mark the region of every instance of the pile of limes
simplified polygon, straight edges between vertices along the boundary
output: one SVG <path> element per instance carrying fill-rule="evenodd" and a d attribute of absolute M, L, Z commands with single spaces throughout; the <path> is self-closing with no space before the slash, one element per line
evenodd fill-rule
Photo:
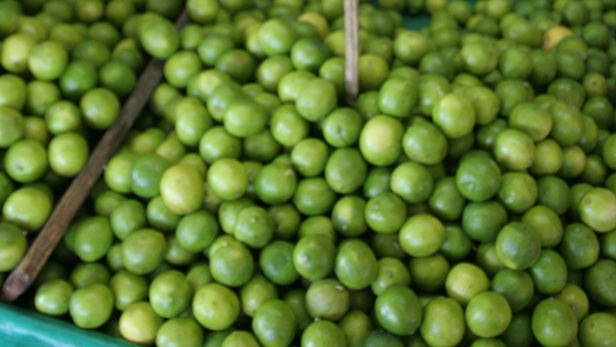
<path fill-rule="evenodd" d="M 78 150 L 69 141 L 53 150 L 57 137 L 90 138 L 87 127 L 100 130 L 114 122 L 109 109 L 130 91 L 123 72 L 103 79 L 105 65 L 123 65 L 135 76 L 144 62 L 140 50 L 165 61 L 164 78 L 125 143 L 108 163 L 103 178 L 39 276 L 33 300 L 37 311 L 71 319 L 79 328 L 100 329 L 137 343 L 164 346 L 552 346 L 616 346 L 616 145 L 614 105 L 616 101 L 616 2 L 612 0 L 481 0 L 473 4 L 458 0 L 384 0 L 359 4 L 360 47 L 359 68 L 360 95 L 354 105 L 345 105 L 343 0 L 235 0 L 83 1 L 47 0 L 37 16 L 19 18 L 14 1 L 0 2 L 3 66 L 8 72 L 0 78 L 4 115 L 0 116 L 0 136 L 7 175 L 0 175 L 3 216 L 0 232 L 0 272 L 13 268 L 27 246 L 21 230 L 36 230 L 46 219 L 57 177 L 78 173 Z M 402 11 L 415 12 L 425 8 L 431 15 L 429 26 L 418 31 L 402 28 Z M 109 22 L 103 25 L 45 24 L 59 18 L 92 22 L 99 7 Z M 38 32 L 23 24 L 39 20 L 45 37 L 28 51 L 22 39 Z M 193 22 L 178 32 L 170 20 L 185 6 Z M 27 62 L 22 72 L 9 70 L 3 57 L 14 55 Z M 39 11 L 40 3 L 25 0 L 24 11 Z M 41 145 L 42 133 L 54 135 L 47 150 Z M 77 71 L 72 83 L 62 83 L 72 66 Z M 58 63 L 54 46 L 67 55 L 61 67 Z M 44 92 L 30 93 L 31 83 L 44 85 Z M 37 153 L 17 145 L 36 142 Z M 58 162 L 73 169 L 69 174 L 57 170 Z M 41 122 L 34 132 L 27 120 Z"/>

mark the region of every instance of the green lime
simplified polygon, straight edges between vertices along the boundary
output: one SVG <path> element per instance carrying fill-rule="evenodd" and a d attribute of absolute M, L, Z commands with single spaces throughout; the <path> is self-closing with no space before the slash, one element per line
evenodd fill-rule
<path fill-rule="evenodd" d="M 4 157 L 4 169 L 10 178 L 18 182 L 23 183 L 27 183 L 35 181 L 42 177 L 47 169 L 47 154 L 44 147 L 37 141 L 29 139 L 25 139 L 17 142 L 10 146 Z"/>
<path fill-rule="evenodd" d="M 240 303 L 236 294 L 228 288 L 218 283 L 211 283 L 202 287 L 195 293 L 192 304 L 192 310 L 196 320 L 207 329 L 217 331 L 223 330 L 231 326 L 236 320 L 240 312 Z"/>
<path fill-rule="evenodd" d="M 512 311 L 515 312 L 519 312 L 529 305 L 533 298 L 534 290 L 533 280 L 527 272 L 519 270 L 503 269 L 496 273 L 492 280 L 491 289 L 495 292 L 502 294 L 507 300 Z"/>
<path fill-rule="evenodd" d="M 88 145 L 85 139 L 79 134 L 70 132 L 54 136 L 49 143 L 48 154 L 49 165 L 54 172 L 61 176 L 70 177 L 77 175 L 86 164 L 88 159 L 89 151 Z"/>
<path fill-rule="evenodd" d="M 414 257 L 419 257 L 432 255 L 439 250 L 445 239 L 444 225 L 438 219 L 428 214 L 417 214 L 408 219 L 401 228 L 399 236 L 400 245 L 406 253 Z"/>
<path fill-rule="evenodd" d="M 373 252 L 364 242 L 357 239 L 348 239 L 339 246 L 335 261 L 335 273 L 340 282 L 350 289 L 361 289 L 370 285 L 376 278 L 378 270 L 378 265 L 377 260 Z"/>
<path fill-rule="evenodd" d="M 321 320 L 310 323 L 303 332 L 301 336 L 301 347 L 316 347 L 325 345 L 335 347 L 342 347 L 347 345 L 346 337 L 342 329 L 341 329 L 333 323 L 327 320 Z"/>
<path fill-rule="evenodd" d="M 587 316 L 582 322 L 579 328 L 579 337 L 581 344 L 586 345 L 609 346 L 616 342 L 616 335 L 614 332 L 614 327 L 616 327 L 616 320 L 612 314 L 598 312 Z"/>
<path fill-rule="evenodd" d="M 134 274 L 141 275 L 149 273 L 153 271 L 159 266 L 162 261 L 166 247 L 166 240 L 162 233 L 151 229 L 140 229 L 129 234 L 122 244 L 122 260 L 126 269 Z"/>
<path fill-rule="evenodd" d="M 69 310 L 69 302 L 74 289 L 71 284 L 64 280 L 58 279 L 46 282 L 37 289 L 34 299 L 34 304 L 37 310 L 42 313 L 54 316 L 60 316 L 66 314 Z"/>
<path fill-rule="evenodd" d="M 155 340 L 157 332 L 163 322 L 162 318 L 156 314 L 151 305 L 146 301 L 141 301 L 130 304 L 121 314 L 119 322 L 119 329 L 122 337 L 127 340 L 135 343 L 144 344 L 152 344 Z"/>
<path fill-rule="evenodd" d="M 254 260 L 252 255 L 246 246 L 240 242 L 232 239 L 220 242 L 215 249 L 214 246 L 216 242 L 211 245 L 209 257 L 210 259 L 210 268 L 212 276 L 217 282 L 234 287 L 242 286 L 248 282 L 252 276 L 254 268 Z"/>
<path fill-rule="evenodd" d="M 535 337 L 539 342 L 545 345 L 566 345 L 575 339 L 578 329 L 577 321 L 573 310 L 563 301 L 553 298 L 549 298 L 538 303 L 533 312 L 532 317 L 532 330 Z"/>
<path fill-rule="evenodd" d="M 489 279 L 483 270 L 476 265 L 470 263 L 462 262 L 455 265 L 447 275 L 445 284 L 447 295 L 462 305 L 467 305 L 469 301 L 480 293 L 489 289 Z"/>
<path fill-rule="evenodd" d="M 389 332 L 399 335 L 412 335 L 419 327 L 422 320 L 422 309 L 416 294 L 410 288 L 403 286 L 392 286 L 387 289 L 377 296 L 374 308 L 378 322 Z"/>
<path fill-rule="evenodd" d="M 82 97 L 80 101 L 80 109 L 87 125 L 97 130 L 106 129 L 112 125 L 118 117 L 120 108 L 120 103 L 117 96 L 108 89 L 101 87 L 88 90 Z"/>
<path fill-rule="evenodd" d="M 429 302 L 424 308 L 423 320 L 420 327 L 421 335 L 426 342 L 431 345 L 448 346 L 454 346 L 459 344 L 464 336 L 465 328 L 463 310 L 459 303 L 450 298 L 442 297 L 436 297 Z"/>
<path fill-rule="evenodd" d="M 175 317 L 184 311 L 189 305 L 192 293 L 192 289 L 185 277 L 181 272 L 174 270 L 169 270 L 157 275 L 151 283 L 149 287 L 149 300 L 154 311 L 163 318 L 171 318 Z"/>
<path fill-rule="evenodd" d="M 78 289 L 71 294 L 69 305 L 69 312 L 73 321 L 78 327 L 86 329 L 92 329 L 102 326 L 111 316 L 113 309 L 113 296 L 111 291 L 106 285 L 95 283 Z"/>
<path fill-rule="evenodd" d="M 156 346 L 167 347 L 180 345 L 191 346 L 200 346 L 203 344 L 204 334 L 203 330 L 200 325 L 196 322 L 194 318 L 188 317 L 180 317 L 171 319 L 162 324 L 158 330 L 156 336 Z"/>
<path fill-rule="evenodd" d="M 508 327 L 512 317 L 512 313 L 506 298 L 502 295 L 495 292 L 487 291 L 477 295 L 471 299 L 465 311 L 465 318 L 470 331 L 478 336 L 488 338 L 497 336 L 503 333 Z"/>
<path fill-rule="evenodd" d="M 145 278 L 131 273 L 125 270 L 121 270 L 114 275 L 110 280 L 109 285 L 114 297 L 116 309 L 123 311 L 134 303 L 146 299 L 148 294 L 148 283 Z"/>
<path fill-rule="evenodd" d="M 42 190 L 34 187 L 24 186 L 12 192 L 5 201 L 3 207 L 3 217 L 5 221 L 30 231 L 35 231 L 41 228 L 46 221 L 51 212 L 52 206 L 51 198 L 46 195 Z"/>
<path fill-rule="evenodd" d="M 18 265 L 26 251 L 27 242 L 25 237 L 20 229 L 8 223 L 0 223 L 0 271 L 10 271 Z"/>

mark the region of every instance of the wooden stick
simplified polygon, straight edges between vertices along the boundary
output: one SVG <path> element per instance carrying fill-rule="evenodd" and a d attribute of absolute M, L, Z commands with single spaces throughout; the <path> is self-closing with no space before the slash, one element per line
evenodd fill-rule
<path fill-rule="evenodd" d="M 7 278 L 2 287 L 2 295 L 4 300 L 13 301 L 23 294 L 35 279 L 60 240 L 72 220 L 87 197 L 90 191 L 100 177 L 106 164 L 118 148 L 146 104 L 152 92 L 162 79 L 164 61 L 152 58 L 142 73 L 131 95 L 124 104 L 116 121 L 105 133 L 93 151 L 87 163 L 80 173 L 75 177 L 50 216 L 43 228 L 39 233 L 20 263 Z M 179 30 L 188 23 L 189 18 L 185 10 L 176 21 L 176 26 Z"/>
<path fill-rule="evenodd" d="M 359 57 L 359 35 L 358 12 L 358 0 L 344 0 L 344 16 L 345 38 L 345 85 L 347 102 L 351 105 L 354 105 L 356 99 L 359 91 L 358 69 Z"/>

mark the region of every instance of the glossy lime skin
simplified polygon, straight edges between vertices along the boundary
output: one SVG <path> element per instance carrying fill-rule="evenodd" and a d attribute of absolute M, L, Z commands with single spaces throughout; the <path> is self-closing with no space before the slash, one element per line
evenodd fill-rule
<path fill-rule="evenodd" d="M 12 192 L 6 199 L 3 206 L 3 216 L 5 221 L 30 231 L 34 231 L 40 229 L 43 225 L 51 212 L 52 206 L 51 199 L 43 191 L 32 186 L 25 186 Z"/>
<path fill-rule="evenodd" d="M 409 271 L 401 261 L 395 258 L 389 257 L 383 257 L 378 262 L 378 271 L 376 279 L 372 282 L 371 287 L 372 292 L 376 295 L 378 295 L 391 286 L 400 285 L 407 286 L 410 284 L 411 276 Z"/>
<path fill-rule="evenodd" d="M 149 273 L 155 270 L 162 261 L 166 247 L 166 240 L 162 233 L 152 229 L 141 229 L 131 233 L 122 243 L 122 261 L 126 269 L 134 274 L 141 275 Z"/>
<path fill-rule="evenodd" d="M 80 328 L 91 329 L 102 326 L 111 316 L 113 309 L 113 297 L 112 293 L 108 287 L 102 284 L 91 284 L 75 291 L 70 298 L 69 309 L 70 315 L 74 323 Z"/>
<path fill-rule="evenodd" d="M 616 291 L 614 290 L 615 284 L 613 280 L 616 275 L 616 261 L 609 259 L 600 259 L 585 272 L 584 283 L 587 292 L 591 299 L 603 306 L 612 307 L 616 304 Z"/>
<path fill-rule="evenodd" d="M 496 273 L 492 280 L 491 287 L 492 291 L 502 294 L 507 300 L 512 311 L 514 312 L 518 312 L 527 307 L 533 298 L 534 290 L 533 280 L 527 272 L 519 270 L 503 269 Z"/>
<path fill-rule="evenodd" d="M 512 170 L 516 170 L 520 171 L 525 170 L 533 164 L 535 147 L 532 138 L 521 131 L 514 129 L 506 129 L 499 134 L 495 139 L 494 146 L 494 155 L 497 161 L 506 167 Z"/>
<path fill-rule="evenodd" d="M 582 198 L 579 204 L 578 210 L 580 218 L 586 225 L 599 232 L 606 232 L 616 228 L 616 195 L 610 190 L 603 188 L 593 188 L 586 193 Z"/>
<path fill-rule="evenodd" d="M 153 227 L 165 231 L 171 231 L 176 227 L 180 220 L 181 216 L 175 213 L 168 208 L 165 204 L 160 196 L 151 199 L 146 208 L 146 215 L 148 223 Z"/>
<path fill-rule="evenodd" d="M 235 330 L 228 335 L 222 342 L 221 347 L 241 346 L 254 347 L 258 347 L 259 343 L 255 337 L 251 332 L 242 330 Z"/>
<path fill-rule="evenodd" d="M 80 288 L 88 285 L 96 283 L 105 284 L 109 281 L 110 277 L 109 270 L 101 263 L 96 262 L 94 263 L 81 263 L 75 267 L 69 276 L 70 281 L 76 288 Z"/>
<path fill-rule="evenodd" d="M 413 285 L 422 291 L 427 292 L 436 292 L 442 289 L 446 281 L 447 275 L 450 269 L 450 265 L 445 257 L 438 253 L 436 253 L 430 256 L 413 258 L 409 263 L 409 268 Z"/>
<path fill-rule="evenodd" d="M 578 330 L 577 320 L 573 311 L 566 303 L 558 299 L 550 298 L 540 302 L 535 308 L 532 315 L 532 330 L 535 337 L 539 342 L 545 345 L 565 345 L 574 340 Z"/>
<path fill-rule="evenodd" d="M 27 87 L 25 83 L 21 78 L 16 75 L 10 74 L 6 74 L 0 77 L 0 106 L 10 107 L 15 110 L 21 110 L 26 100 L 27 96 Z"/>
<path fill-rule="evenodd" d="M 447 259 L 455 261 L 463 259 L 471 252 L 473 244 L 472 240 L 459 225 L 453 224 L 445 225 L 445 240 L 442 245 L 440 251 Z"/>
<path fill-rule="evenodd" d="M 295 190 L 297 179 L 296 175 L 293 169 L 285 165 L 276 163 L 271 163 L 260 169 L 255 178 L 255 189 L 258 197 L 263 201 L 270 204 L 279 204 L 287 201 L 292 197 Z"/>
<path fill-rule="evenodd" d="M 13 225 L 8 223 L 0 223 L 0 271 L 10 271 L 20 262 L 25 252 L 27 246 L 27 242 L 25 237 L 20 229 Z"/>
<path fill-rule="evenodd" d="M 32 49 L 28 62 L 28 67 L 30 71 L 37 79 L 49 81 L 55 79 L 60 76 L 66 65 L 68 60 L 68 56 L 66 51 L 59 43 L 52 41 L 47 41 L 40 43 Z"/>
<path fill-rule="evenodd" d="M 466 305 L 473 298 L 480 293 L 489 289 L 489 279 L 483 270 L 476 265 L 464 262 L 465 263 L 459 263 L 451 269 L 447 276 L 445 285 L 448 296 L 455 300 L 462 305 Z"/>
<path fill-rule="evenodd" d="M 98 81 L 98 76 L 96 72 L 96 69 L 93 64 L 85 60 L 75 60 L 68 65 L 60 77 L 60 88 L 63 94 L 72 99 L 76 99 L 81 97 L 90 89 L 94 88 Z"/>
<path fill-rule="evenodd" d="M 226 108 L 223 115 L 225 129 L 232 135 L 239 137 L 245 137 L 259 133 L 264 127 L 268 119 L 265 109 L 255 102 L 249 99 L 239 99 L 231 102 Z"/>
<path fill-rule="evenodd" d="M 37 289 L 34 300 L 34 305 L 39 312 L 54 316 L 60 316 L 66 314 L 69 310 L 69 302 L 73 292 L 73 286 L 65 280 L 58 279 L 46 282 Z"/>
<path fill-rule="evenodd" d="M 444 241 L 445 237 L 444 226 L 438 219 L 431 215 L 427 214 L 417 214 L 408 219 L 402 227 L 399 234 L 399 239 L 400 245 L 405 252 L 410 255 L 416 257 L 427 256 L 435 253 L 440 248 Z"/>
<path fill-rule="evenodd" d="M 290 344 L 295 336 L 297 328 L 297 321 L 291 306 L 284 301 L 276 299 L 272 299 L 261 305 L 253 317 L 252 326 L 254 332 L 260 342 L 266 346 L 284 346 Z"/>
<path fill-rule="evenodd" d="M 331 145 L 339 148 L 353 145 L 358 141 L 363 124 L 363 120 L 360 114 L 352 108 L 337 108 L 328 115 L 322 122 L 323 136 L 326 141 Z"/>
<path fill-rule="evenodd" d="M 380 111 L 388 115 L 403 118 L 409 116 L 417 102 L 417 90 L 410 80 L 397 77 L 395 78 L 390 78 L 384 82 L 379 91 L 378 98 L 378 103 Z"/>
<path fill-rule="evenodd" d="M 461 162 L 456 172 L 456 182 L 458 189 L 463 196 L 472 201 L 478 202 L 490 199 L 498 190 L 501 184 L 501 176 L 499 167 L 491 157 L 484 152 L 475 152 L 476 154 L 472 155 L 469 153 Z"/>
<path fill-rule="evenodd" d="M 171 319 L 162 324 L 158 330 L 155 341 L 157 346 L 168 347 L 182 345 L 189 347 L 197 347 L 203 345 L 204 333 L 200 325 L 196 322 L 194 318 L 186 317 L 180 317 Z"/>
<path fill-rule="evenodd" d="M 146 301 L 140 301 L 132 304 L 123 311 L 119 321 L 119 329 L 122 337 L 131 342 L 143 344 L 150 344 L 154 342 L 159 328 L 163 323 L 163 319 L 155 313 L 150 304 Z"/>
<path fill-rule="evenodd" d="M 86 141 L 82 136 L 75 133 L 64 133 L 53 137 L 49 144 L 48 151 L 49 166 L 58 174 L 62 176 L 69 177 L 77 175 L 85 165 L 88 159 L 89 151 L 88 145 Z"/>
<path fill-rule="evenodd" d="M 585 268 L 595 263 L 599 256 L 599 241 L 595 233 L 590 228 L 578 223 L 574 223 L 566 226 L 564 231 L 563 238 L 560 247 L 560 253 L 566 262 L 568 267 L 572 269 L 580 269 Z"/>
<path fill-rule="evenodd" d="M 336 91 L 334 86 L 330 81 L 320 78 L 314 78 L 308 82 L 308 83 L 299 94 L 296 101 L 296 108 L 299 114 L 308 121 L 316 122 L 321 120 L 335 108 L 336 104 Z"/>
<path fill-rule="evenodd" d="M 488 338 L 497 336 L 503 333 L 510 323 L 512 315 L 511 310 L 507 301 L 504 296 L 495 292 L 488 291 L 479 294 L 472 299 L 468 304 L 465 311 L 465 318 L 470 331 L 479 336 Z"/>
<path fill-rule="evenodd" d="M 236 239 L 254 248 L 262 248 L 267 244 L 273 235 L 274 231 L 274 222 L 268 213 L 264 208 L 257 206 L 251 206 L 241 210 L 237 216 L 237 218 L 233 232 Z"/>
<path fill-rule="evenodd" d="M 306 138 L 296 144 L 291 152 L 291 161 L 294 167 L 299 173 L 305 177 L 313 177 L 322 173 L 325 167 L 328 157 L 328 147 L 324 141 L 314 138 Z"/>
<path fill-rule="evenodd" d="M 357 310 L 352 310 L 347 313 L 341 320 L 338 325 L 344 332 L 349 346 L 355 347 L 360 346 L 369 332 L 372 326 L 370 319 L 364 312 Z"/>
<path fill-rule="evenodd" d="M 349 291 L 339 281 L 332 279 L 323 279 L 311 283 L 306 293 L 306 308 L 310 316 L 316 319 L 326 319 L 332 321 L 337 321 L 349 310 Z"/>
<path fill-rule="evenodd" d="M 108 219 L 104 217 L 92 217 L 79 224 L 75 235 L 74 248 L 75 252 L 83 261 L 90 262 L 95 261 L 103 257 L 111 246 L 113 240 L 113 236 Z"/>
<path fill-rule="evenodd" d="M 573 310 L 575 314 L 578 321 L 579 322 L 588 314 L 589 310 L 589 300 L 587 295 L 582 288 L 572 283 L 567 283 L 563 289 L 559 292 L 556 298 L 561 300 L 569 304 Z"/>
<path fill-rule="evenodd" d="M 223 241 L 213 250 L 214 244 L 210 248 L 210 268 L 213 278 L 217 281 L 226 285 L 235 287 L 243 285 L 249 281 L 252 276 L 254 267 L 254 260 L 248 249 L 240 242 L 233 240 Z"/>
<path fill-rule="evenodd" d="M 564 146 L 573 145 L 581 139 L 584 127 L 584 119 L 581 113 L 576 109 L 562 102 L 557 102 L 552 105 L 550 109 L 553 119 L 553 128 L 551 135 L 558 143 Z"/>
<path fill-rule="evenodd" d="M 616 336 L 615 332 L 616 324 L 616 320 L 613 315 L 598 312 L 588 315 L 582 322 L 579 328 L 579 336 L 580 342 L 584 345 L 609 346 L 616 343 Z"/>
<path fill-rule="evenodd" d="M 246 191 L 248 184 L 248 179 L 245 171 L 241 163 L 235 159 L 227 158 L 223 158 L 214 162 L 208 171 L 208 182 L 216 194 L 220 197 L 226 200 L 233 200 L 242 196 Z"/>
<path fill-rule="evenodd" d="M 180 314 L 189 306 L 192 290 L 189 283 L 181 272 L 174 270 L 169 270 L 157 275 L 149 286 L 149 300 L 155 312 L 162 317 L 167 318 L 172 318 Z"/>
<path fill-rule="evenodd" d="M 396 167 L 392 173 L 391 177 L 390 186 L 392 191 L 401 197 L 406 201 L 410 203 L 416 203 L 426 201 L 430 196 L 434 188 L 434 180 L 432 176 L 425 166 L 414 162 L 405 162 Z"/>
<path fill-rule="evenodd" d="M 377 166 L 385 166 L 393 164 L 399 157 L 402 152 L 401 140 L 403 135 L 403 129 L 401 123 L 393 117 L 383 115 L 379 115 L 370 119 L 364 126 L 360 135 L 359 142 L 360 150 L 366 161 L 371 164 Z"/>
<path fill-rule="evenodd" d="M 169 209 L 178 214 L 186 214 L 194 211 L 201 206 L 204 196 L 204 191 L 200 189 L 194 189 L 202 184 L 202 177 L 198 171 L 192 167 L 183 164 L 179 164 L 171 167 L 166 170 L 162 176 L 160 182 L 160 192 L 163 200 Z"/>
<path fill-rule="evenodd" d="M 555 294 L 564 288 L 567 278 L 567 269 L 566 264 L 562 257 L 557 252 L 547 249 L 542 251 L 542 252 L 536 263 L 530 268 L 530 272 L 533 278 L 537 291 L 543 294 Z"/>
<path fill-rule="evenodd" d="M 435 126 L 431 123 L 427 122 L 417 122 L 408 128 L 404 134 L 402 140 L 404 153 L 411 159 L 420 163 L 428 165 L 435 164 L 442 161 L 445 157 L 447 153 L 447 140 L 442 132 Z"/>
<path fill-rule="evenodd" d="M 325 320 L 319 320 L 321 321 L 316 321 L 307 326 L 303 332 L 301 338 L 301 347 L 314 347 L 326 345 L 334 347 L 342 347 L 347 345 L 346 337 L 342 329 L 341 329 L 332 322 Z"/>
<path fill-rule="evenodd" d="M 144 24 L 140 31 L 140 41 L 145 50 L 151 55 L 160 59 L 164 59 L 170 56 L 179 48 L 180 40 L 179 33 L 172 23 L 162 18 L 154 20 L 151 20 Z"/>
<path fill-rule="evenodd" d="M 226 329 L 234 323 L 240 312 L 240 303 L 236 294 L 228 288 L 222 285 L 215 283 L 211 283 L 202 287 L 195 293 L 192 304 L 192 310 L 196 320 L 205 328 L 211 330 L 218 331 Z"/>
<path fill-rule="evenodd" d="M 330 156 L 325 167 L 325 178 L 330 187 L 336 192 L 343 194 L 350 193 L 358 189 L 365 179 L 367 171 L 367 165 L 358 150 L 350 148 L 341 148 L 333 152 Z"/>
<path fill-rule="evenodd" d="M 335 201 L 335 192 L 330 187 L 325 179 L 321 177 L 316 177 L 314 178 L 305 178 L 298 183 L 293 199 L 293 202 L 298 211 L 305 215 L 311 216 L 325 213 L 331 209 Z"/>
<path fill-rule="evenodd" d="M 563 233 L 563 226 L 557 214 L 549 207 L 542 205 L 537 205 L 526 211 L 522 217 L 522 222 L 530 227 L 538 233 L 541 239 L 542 248 L 543 247 L 551 248 L 559 244 L 562 239 Z"/>
<path fill-rule="evenodd" d="M 118 272 L 110 279 L 109 284 L 111 290 L 114 296 L 115 308 L 123 312 L 130 304 L 146 299 L 148 292 L 148 283 L 145 278 L 131 273 L 125 270 L 122 270 Z"/>
<path fill-rule="evenodd" d="M 309 235 L 301 238 L 297 243 L 293 252 L 293 263 L 295 268 L 300 275 L 311 280 L 316 280 L 326 277 L 334 268 L 334 262 L 336 255 L 336 249 L 331 239 L 325 236 L 319 235 Z"/>
<path fill-rule="evenodd" d="M 0 147 L 4 148 L 8 147 L 19 139 L 23 136 L 24 128 L 24 124 L 23 119 L 19 112 L 16 111 L 11 108 L 4 106 L 0 106 L 0 125 L 2 125 L 0 128 Z"/>
<path fill-rule="evenodd" d="M 277 240 L 266 246 L 261 252 L 259 260 L 260 267 L 266 277 L 276 284 L 281 285 L 287 285 L 292 283 L 300 276 L 293 265 L 293 244 L 285 241 Z"/>
<path fill-rule="evenodd" d="M 438 125 L 445 135 L 449 138 L 454 139 L 459 138 L 471 132 L 475 124 L 476 118 L 474 107 L 466 98 L 460 95 L 452 93 L 444 96 L 436 103 L 432 111 L 432 117 L 435 124 Z"/>
<path fill-rule="evenodd" d="M 487 201 L 483 202 L 473 202 L 466 205 L 463 211 L 462 218 L 462 227 L 469 237 L 475 240 L 485 242 L 490 242 L 495 240 L 500 229 L 506 224 L 508 215 L 504 207 L 498 201 Z"/>
<path fill-rule="evenodd" d="M 10 146 L 4 157 L 4 168 L 7 174 L 14 180 L 21 183 L 27 183 L 32 182 L 38 179 L 45 173 L 47 166 L 47 154 L 44 147 L 38 142 L 34 140 L 26 139 L 17 142 Z"/>
<path fill-rule="evenodd" d="M 367 203 L 365 209 L 365 219 L 370 228 L 377 232 L 386 233 L 392 233 L 398 231 L 406 220 L 407 213 L 405 204 L 396 194 L 385 192 L 370 199 Z"/>
<path fill-rule="evenodd" d="M 90 90 L 84 94 L 80 101 L 80 107 L 86 124 L 91 127 L 98 130 L 106 129 L 114 123 L 118 116 L 120 108 L 120 103 L 118 97 L 111 91 L 105 88 L 99 87 Z"/>
<path fill-rule="evenodd" d="M 431 345 L 446 346 L 457 346 L 461 341 L 465 333 L 464 314 L 462 308 L 459 303 L 449 298 L 440 296 L 430 300 L 424 309 L 423 319 L 420 328 L 421 335 L 426 342 Z"/>
<path fill-rule="evenodd" d="M 340 282 L 350 289 L 361 289 L 367 287 L 373 282 L 377 275 L 378 269 L 378 264 L 374 254 L 367 244 L 360 240 L 356 239 L 350 239 L 343 242 L 339 247 L 335 260 L 335 273 Z"/>
<path fill-rule="evenodd" d="M 429 199 L 428 203 L 432 211 L 440 218 L 444 220 L 457 220 L 462 214 L 464 206 L 466 202 L 465 198 L 461 195 L 457 189 L 455 179 L 454 177 L 444 177 L 435 184 L 434 190 Z"/>
<path fill-rule="evenodd" d="M 501 229 L 496 239 L 496 249 L 498 258 L 509 268 L 516 270 L 525 269 L 533 265 L 539 257 L 541 250 L 541 241 L 539 235 L 529 227 L 519 222 L 514 222 L 508 224 Z"/>
<path fill-rule="evenodd" d="M 203 210 L 199 210 L 183 217 L 180 221 L 176 229 L 176 238 L 180 246 L 190 252 L 199 252 L 204 250 L 212 243 L 219 232 L 219 226 L 217 221 L 211 213 Z"/>
<path fill-rule="evenodd" d="M 398 335 L 410 335 L 418 329 L 421 323 L 422 317 L 422 309 L 416 294 L 410 288 L 403 286 L 392 286 L 381 293 L 376 299 L 374 308 L 378 322 L 388 331 Z"/>
<path fill-rule="evenodd" d="M 345 196 L 337 201 L 333 207 L 331 217 L 334 228 L 340 234 L 347 237 L 353 237 L 361 235 L 366 232 L 368 227 L 364 217 L 364 212 L 366 203 L 362 198 L 355 196 Z"/>

